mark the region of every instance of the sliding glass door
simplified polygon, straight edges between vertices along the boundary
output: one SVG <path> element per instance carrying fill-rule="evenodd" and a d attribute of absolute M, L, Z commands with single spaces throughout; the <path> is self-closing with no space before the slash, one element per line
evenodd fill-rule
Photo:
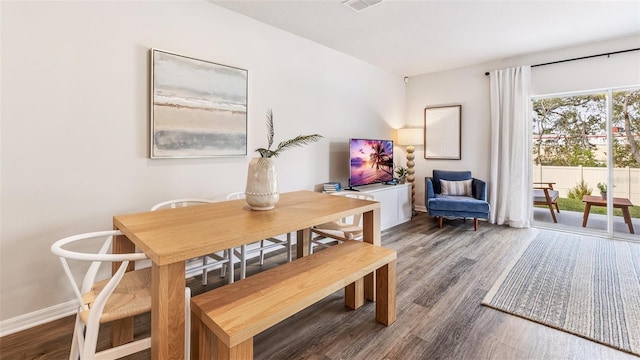
<path fill-rule="evenodd" d="M 612 202 L 614 206 L 613 213 L 613 224 L 612 229 L 615 237 L 624 237 L 628 234 L 635 233 L 635 238 L 640 240 L 640 129 L 640 88 L 610 90 L 610 96 L 612 100 L 611 131 L 610 136 L 612 144 L 611 150 L 613 167 L 611 176 L 613 186 L 611 190 L 613 198 Z M 620 223 L 619 218 L 624 219 L 624 223 Z"/>
<path fill-rule="evenodd" d="M 534 225 L 562 228 L 573 231 L 605 234 L 609 236 L 639 238 L 635 230 L 640 231 L 640 153 L 638 149 L 640 142 L 640 88 L 626 89 L 609 89 L 601 91 L 544 96 L 533 98 L 533 156 L 534 202 L 533 221 Z"/>

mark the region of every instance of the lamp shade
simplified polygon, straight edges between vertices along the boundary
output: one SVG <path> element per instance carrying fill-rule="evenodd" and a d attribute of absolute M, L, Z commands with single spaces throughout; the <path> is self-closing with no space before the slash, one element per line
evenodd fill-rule
<path fill-rule="evenodd" d="M 423 145 L 424 134 L 422 128 L 404 128 L 397 130 L 397 139 L 398 145 Z"/>

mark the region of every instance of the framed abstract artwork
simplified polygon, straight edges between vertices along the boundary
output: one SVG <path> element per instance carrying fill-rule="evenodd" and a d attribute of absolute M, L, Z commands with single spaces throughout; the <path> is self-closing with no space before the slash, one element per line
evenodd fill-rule
<path fill-rule="evenodd" d="M 424 121 L 425 126 L 424 159 L 446 159 L 461 160 L 461 105 L 454 105 L 452 106 L 447 106 L 429 107 L 425 108 Z"/>
<path fill-rule="evenodd" d="M 247 105 L 248 71 L 242 69 L 180 55 L 156 49 L 151 49 L 150 140 L 150 158 L 191 158 L 247 156 Z"/>

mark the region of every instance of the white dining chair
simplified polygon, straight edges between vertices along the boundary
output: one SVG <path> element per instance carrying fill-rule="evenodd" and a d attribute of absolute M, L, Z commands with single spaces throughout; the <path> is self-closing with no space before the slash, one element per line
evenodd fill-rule
<path fill-rule="evenodd" d="M 215 253 L 202 257 L 187 260 L 185 267 L 186 271 L 185 276 L 190 277 L 201 273 L 201 282 L 203 286 L 208 284 L 208 272 L 213 269 L 220 268 L 220 277 L 226 277 L 227 271 L 227 267 L 232 270 L 228 271 L 229 276 L 228 279 L 229 284 L 234 282 L 234 277 L 233 254 L 232 249 L 227 249 L 219 253 Z M 206 204 L 216 202 L 212 200 L 192 198 L 183 198 L 164 201 L 156 204 L 150 210 L 154 211 L 163 209 L 183 207 Z"/>
<path fill-rule="evenodd" d="M 259 252 L 259 263 L 262 267 L 264 263 L 264 255 L 265 251 L 271 249 L 279 247 L 285 247 L 287 254 L 287 262 L 292 262 L 292 238 L 291 233 L 286 233 L 286 240 L 282 240 L 277 238 L 267 238 L 251 244 L 244 244 L 240 247 L 240 251 L 234 249 L 234 253 L 240 260 L 241 271 L 240 272 L 240 278 L 242 279 L 246 278 L 246 274 L 247 260 L 250 255 Z M 227 195 L 226 199 L 229 201 L 243 199 L 245 198 L 245 192 L 234 192 Z"/>
<path fill-rule="evenodd" d="M 127 271 L 129 264 L 149 259 L 144 253 L 113 254 L 111 250 L 114 236 L 123 235 L 119 230 L 108 230 L 75 235 L 58 240 L 50 248 L 52 253 L 59 257 L 64 271 L 71 285 L 77 301 L 77 308 L 69 359 L 73 360 L 82 359 L 92 360 L 105 359 L 117 359 L 150 348 L 151 341 L 148 337 L 104 350 L 96 352 L 100 324 L 131 317 L 149 312 L 151 308 L 151 268 L 148 267 L 132 271 Z M 190 329 L 190 289 L 185 287 L 185 330 Z M 186 330 L 185 351 L 189 355 L 190 347 L 190 332 Z M 75 279 L 81 271 L 85 272 L 81 282 Z M 111 275 L 113 263 L 118 264 L 116 272 Z M 81 251 L 74 249 L 86 249 L 91 248 L 95 251 Z"/>
<path fill-rule="evenodd" d="M 324 248 L 345 240 L 361 239 L 363 235 L 362 214 L 357 214 L 349 217 L 332 221 L 315 226 L 311 228 L 311 235 L 309 243 L 309 253 L 313 254 L 313 249 L 317 247 Z M 333 196 L 341 196 L 358 199 L 375 201 L 375 197 L 373 194 L 361 192 L 341 191 L 342 192 L 332 193 Z"/>

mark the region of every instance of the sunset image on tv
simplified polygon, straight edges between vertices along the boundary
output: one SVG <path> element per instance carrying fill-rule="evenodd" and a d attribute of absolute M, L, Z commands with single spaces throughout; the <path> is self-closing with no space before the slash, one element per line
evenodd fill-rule
<path fill-rule="evenodd" d="M 393 163 L 393 141 L 387 140 L 350 139 L 350 186 L 356 186 L 391 181 L 393 177 L 394 164 Z"/>

